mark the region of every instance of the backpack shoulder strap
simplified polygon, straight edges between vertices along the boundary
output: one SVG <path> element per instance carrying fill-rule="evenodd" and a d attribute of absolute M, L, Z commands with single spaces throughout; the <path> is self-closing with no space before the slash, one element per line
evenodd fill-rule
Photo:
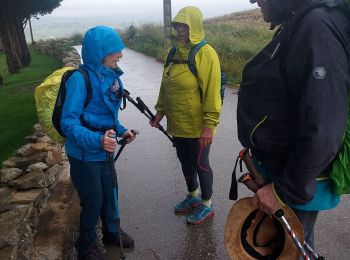
<path fill-rule="evenodd" d="M 78 71 L 83 75 L 87 92 L 87 96 L 85 101 L 84 103 L 84 107 L 85 109 L 91 100 L 92 96 L 92 90 L 91 83 L 89 78 L 88 71 L 80 67 L 74 71 Z"/>
<path fill-rule="evenodd" d="M 174 46 L 172 46 L 168 54 L 164 67 L 166 67 L 172 62 L 176 51 L 176 47 Z"/>
<path fill-rule="evenodd" d="M 201 48 L 202 47 L 208 43 L 204 40 L 201 41 L 201 42 L 191 48 L 191 49 L 188 56 L 188 66 L 193 75 L 197 77 L 197 70 L 195 66 L 195 57 L 198 52 Z"/>

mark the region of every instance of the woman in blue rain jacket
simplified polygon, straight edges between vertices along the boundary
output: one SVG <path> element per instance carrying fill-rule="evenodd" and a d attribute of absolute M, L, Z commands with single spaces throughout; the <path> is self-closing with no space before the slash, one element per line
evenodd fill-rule
<path fill-rule="evenodd" d="M 87 92 L 83 75 L 78 71 L 72 74 L 66 83 L 66 97 L 62 112 L 61 127 L 66 137 L 65 148 L 69 159 L 71 179 L 78 193 L 82 208 L 80 218 L 80 234 L 75 246 L 78 251 L 79 259 L 106 259 L 103 248 L 96 240 L 96 232 L 95 227 L 100 217 L 102 222 L 103 240 L 106 243 L 110 242 L 119 245 L 118 234 L 113 197 L 113 189 L 110 177 L 108 161 L 108 153 L 113 153 L 116 147 L 116 138 L 110 138 L 111 135 L 127 138 L 129 142 L 135 138 L 131 131 L 127 130 L 118 120 L 118 112 L 122 102 L 123 85 L 120 79 L 122 72 L 118 67 L 119 60 L 122 56 L 122 51 L 125 47 L 117 32 L 109 27 L 98 26 L 87 31 L 85 35 L 82 47 L 82 54 L 83 64 L 79 66 L 88 72 L 92 90 L 91 100 L 84 109 L 84 103 L 87 97 Z M 121 230 L 123 247 L 131 247 L 134 243 L 133 239 Z"/>

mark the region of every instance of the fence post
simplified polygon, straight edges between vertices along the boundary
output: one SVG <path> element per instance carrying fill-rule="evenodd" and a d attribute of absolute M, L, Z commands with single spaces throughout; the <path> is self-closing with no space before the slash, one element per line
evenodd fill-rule
<path fill-rule="evenodd" d="M 171 0 L 163 0 L 163 6 L 164 24 L 165 47 L 165 49 L 169 47 L 170 45 L 171 27 L 171 22 L 172 18 L 171 11 Z"/>

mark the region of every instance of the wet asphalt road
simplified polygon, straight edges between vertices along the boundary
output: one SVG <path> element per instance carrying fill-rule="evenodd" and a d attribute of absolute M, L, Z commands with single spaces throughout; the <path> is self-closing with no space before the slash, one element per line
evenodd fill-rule
<path fill-rule="evenodd" d="M 175 151 L 170 142 L 160 131 L 149 126 L 148 119 L 129 102 L 125 111 L 120 112 L 120 120 L 127 128 L 139 130 L 140 134 L 134 142 L 126 146 L 116 164 L 119 181 L 119 203 L 121 210 L 121 227 L 135 238 L 135 249 L 125 251 L 127 259 L 229 259 L 224 247 L 224 227 L 227 214 L 233 203 L 228 198 L 232 170 L 237 154 L 241 148 L 236 136 L 236 110 L 237 96 L 234 89 L 227 89 L 220 124 L 212 146 L 210 159 L 214 174 L 214 192 L 212 200 L 216 211 L 215 217 L 198 226 L 190 226 L 186 224 L 185 217 L 173 214 L 173 205 L 185 197 L 186 191 L 185 183 Z M 334 210 L 320 213 L 319 221 L 316 228 L 316 251 L 329 259 L 350 260 L 350 209 L 350 197 L 342 197 L 342 203 Z M 120 65 L 125 73 L 122 77 L 124 87 L 130 91 L 133 98 L 140 96 L 153 112 L 159 88 L 163 65 L 151 58 L 130 50 L 125 50 Z M 117 247 L 107 247 L 109 259 L 118 259 L 119 251 Z M 240 185 L 239 190 L 240 197 L 253 195 L 246 188 Z"/>

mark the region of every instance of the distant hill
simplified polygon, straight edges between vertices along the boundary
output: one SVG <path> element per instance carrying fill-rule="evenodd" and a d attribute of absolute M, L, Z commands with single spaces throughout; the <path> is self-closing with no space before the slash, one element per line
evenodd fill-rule
<path fill-rule="evenodd" d="M 79 33 L 83 34 L 88 29 L 97 25 L 102 25 L 110 26 L 114 28 L 125 28 L 131 24 L 125 23 L 120 23 L 116 17 L 62 17 L 42 16 L 39 20 L 33 19 L 32 24 L 34 39 L 35 40 L 54 38 L 68 37 L 74 34 Z M 211 24 L 220 24 L 225 23 L 229 24 L 234 23 L 245 23 L 261 25 L 264 24 L 259 8 L 253 10 L 233 13 L 217 17 L 206 19 L 204 23 Z M 28 25 L 25 30 L 27 42 L 31 42 Z"/>
<path fill-rule="evenodd" d="M 253 10 L 238 12 L 233 13 L 217 17 L 211 18 L 205 20 L 205 23 L 209 24 L 226 23 L 230 24 L 231 23 L 240 23 L 258 25 L 262 25 L 266 26 L 266 24 L 263 19 L 260 9 L 255 9 Z"/>
<path fill-rule="evenodd" d="M 40 20 L 32 19 L 32 26 L 34 38 L 35 41 L 42 39 L 58 38 L 67 37 L 71 36 L 77 33 L 83 34 L 86 30 L 92 27 L 99 25 L 103 25 L 110 26 L 114 28 L 122 28 L 126 26 L 125 24 L 119 23 L 117 18 L 113 17 L 81 17 L 77 18 L 69 17 L 57 17 L 44 16 L 39 19 Z M 30 37 L 28 25 L 25 30 L 27 42 L 30 42 Z"/>

